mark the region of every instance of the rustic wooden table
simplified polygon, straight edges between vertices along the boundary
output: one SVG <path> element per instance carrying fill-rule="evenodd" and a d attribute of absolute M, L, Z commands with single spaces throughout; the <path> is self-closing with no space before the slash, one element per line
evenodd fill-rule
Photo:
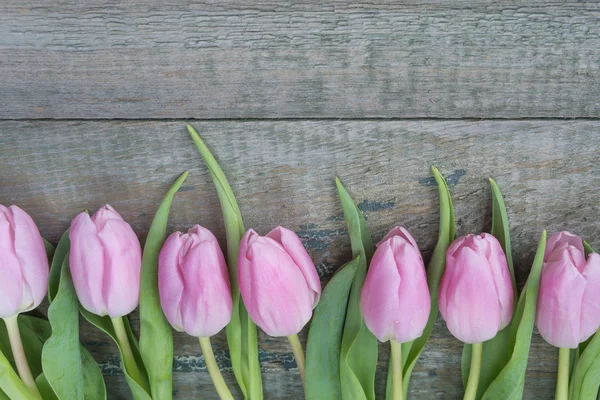
<path fill-rule="evenodd" d="M 526 278 L 540 231 L 572 230 L 600 248 L 600 8 L 598 2 L 521 1 L 387 2 L 375 0 L 350 4 L 337 0 L 294 2 L 256 1 L 251 5 L 232 0 L 184 5 L 177 1 L 109 1 L 91 2 L 27 0 L 3 0 L 0 4 L 0 204 L 18 204 L 33 216 L 45 237 L 55 244 L 75 213 L 111 202 L 144 239 L 161 196 L 177 175 L 188 168 L 192 174 L 174 202 L 168 230 L 183 230 L 197 222 L 213 230 L 222 242 L 224 234 L 217 197 L 209 175 L 186 132 L 185 123 L 192 122 L 219 159 L 237 195 L 247 225 L 263 233 L 279 223 L 298 231 L 318 266 L 323 283 L 350 257 L 349 241 L 334 186 L 334 176 L 340 176 L 365 213 L 374 239 L 378 241 L 391 226 L 399 223 L 412 231 L 428 259 L 435 242 L 438 224 L 438 200 L 428 167 L 435 163 L 448 178 L 456 213 L 458 235 L 490 229 L 490 194 L 487 177 L 494 177 L 505 193 L 520 287 Z M 410 399 L 460 399 L 462 392 L 460 369 L 461 344 L 451 337 L 440 319 L 412 375 Z M 260 335 L 260 352 L 266 399 L 299 399 L 303 390 L 286 340 Z M 174 385 L 177 399 L 217 399 L 195 339 L 176 333 Z M 533 338 L 525 391 L 525 399 L 553 399 L 557 352 L 535 333 Z M 89 324 L 82 322 L 82 341 L 101 364 L 111 399 L 129 399 L 114 343 Z M 215 339 L 216 352 L 228 382 L 234 386 L 223 333 Z M 383 393 L 388 349 L 382 345 L 376 391 Z"/>

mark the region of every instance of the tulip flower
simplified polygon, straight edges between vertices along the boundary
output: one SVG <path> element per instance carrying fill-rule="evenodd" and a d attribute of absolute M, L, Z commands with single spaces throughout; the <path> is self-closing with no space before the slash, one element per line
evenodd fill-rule
<path fill-rule="evenodd" d="M 49 271 L 49 265 L 44 243 L 39 231 L 31 217 L 25 211 L 14 205 L 7 207 L 0 205 L 0 318 L 4 318 L 13 354 L 19 375 L 27 387 L 39 398 L 39 393 L 26 359 L 20 334 L 17 319 L 18 314 L 35 309 L 42 301 L 47 291 Z"/>
<path fill-rule="evenodd" d="M 101 316 L 109 316 L 113 324 L 118 343 L 124 354 L 124 363 L 127 370 L 135 381 L 139 383 L 144 381 L 133 355 L 124 324 L 123 317 L 133 311 L 139 303 L 142 255 L 139 240 L 131 227 L 111 205 L 104 205 L 91 218 L 87 212 L 80 213 L 72 220 L 69 233 L 70 244 L 69 263 L 75 290 L 81 304 L 88 312 Z"/>
<path fill-rule="evenodd" d="M 174 329 L 199 338 L 200 344 L 209 373 L 221 399 L 233 399 L 216 363 L 209 338 L 224 328 L 231 321 L 232 309 L 232 300 L 228 272 L 223 253 L 214 235 L 208 230 L 195 224 L 185 235 L 180 232 L 172 233 L 165 242 L 160 252 L 158 262 L 158 279 L 161 304 L 167 319 Z"/>
<path fill-rule="evenodd" d="M 303 376 L 304 358 L 297 334 L 311 318 L 313 309 L 318 303 L 321 292 L 320 280 L 313 262 L 296 234 L 291 230 L 281 227 L 277 227 L 265 236 L 260 236 L 253 229 L 248 230 L 241 240 L 238 261 L 238 279 L 242 298 L 252 320 L 270 336 L 287 336 L 292 347 L 301 375 Z"/>
<path fill-rule="evenodd" d="M 536 325 L 541 335 L 548 343 L 559 348 L 559 371 L 556 398 L 566 398 L 568 386 L 569 364 L 569 349 L 578 347 L 579 343 L 588 339 L 600 326 L 600 303 L 597 296 L 600 291 L 600 255 L 596 253 L 589 254 L 586 261 L 582 238 L 567 232 L 559 232 L 549 238 L 546 247 L 541 275 L 536 317 Z"/>
<path fill-rule="evenodd" d="M 466 390 L 465 399 L 474 398 L 477 389 L 481 360 L 482 342 L 492 339 L 498 332 L 509 324 L 513 314 L 514 292 L 511 276 L 503 249 L 495 237 L 486 233 L 476 235 L 469 235 L 458 238 L 449 247 L 446 254 L 446 267 L 440 283 L 439 296 L 439 308 L 450 332 L 461 341 L 473 344 L 471 370 Z"/>
<path fill-rule="evenodd" d="M 394 227 L 378 245 L 371 261 L 361 293 L 361 310 L 366 325 L 381 342 L 390 341 L 392 353 L 393 393 L 393 399 L 401 399 L 403 395 L 401 355 L 401 343 L 409 342 L 421 336 L 429 318 L 430 308 L 430 295 L 427 283 L 424 264 L 418 247 L 414 239 L 407 230 L 401 227 Z"/>

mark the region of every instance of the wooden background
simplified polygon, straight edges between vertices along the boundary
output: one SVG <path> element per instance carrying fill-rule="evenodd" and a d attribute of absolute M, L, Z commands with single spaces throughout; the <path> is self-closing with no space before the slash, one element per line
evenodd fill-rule
<path fill-rule="evenodd" d="M 0 3 L 0 204 L 18 204 L 33 216 L 44 236 L 55 244 L 75 213 L 111 202 L 144 240 L 157 205 L 171 182 L 186 168 L 192 172 L 172 207 L 169 230 L 185 230 L 195 222 L 210 228 L 223 243 L 224 233 L 216 194 L 209 175 L 186 132 L 185 122 L 193 124 L 217 156 L 239 200 L 246 225 L 264 233 L 279 223 L 297 231 L 316 263 L 324 283 L 350 256 L 349 241 L 335 190 L 334 177 L 339 175 L 365 213 L 375 242 L 396 223 L 412 231 L 428 260 L 436 240 L 439 203 L 429 167 L 435 163 L 448 179 L 455 207 L 458 235 L 490 229 L 490 193 L 487 177 L 494 177 L 506 195 L 519 286 L 525 282 L 540 231 L 568 229 L 600 248 L 600 118 L 600 7 L 598 2 L 520 1 L 389 2 L 292 1 L 210 1 L 184 5 L 177 1 L 102 1 L 98 2 L 5 0 Z M 412 375 L 410 399 L 460 399 L 462 394 L 460 363 L 461 344 L 448 333 L 441 318 Z M 260 352 L 266 399 L 298 399 L 303 395 L 298 373 L 286 340 L 260 335 Z M 217 399 L 195 339 L 176 333 L 174 386 L 177 399 Z M 525 399 L 553 399 L 557 352 L 535 332 L 533 338 L 525 391 Z M 119 367 L 116 346 L 97 330 L 82 321 L 82 341 L 99 362 L 106 377 L 110 400 L 131 398 Z M 227 381 L 234 387 L 224 334 L 215 337 L 215 351 Z M 376 391 L 383 393 L 388 350 L 382 345 Z"/>

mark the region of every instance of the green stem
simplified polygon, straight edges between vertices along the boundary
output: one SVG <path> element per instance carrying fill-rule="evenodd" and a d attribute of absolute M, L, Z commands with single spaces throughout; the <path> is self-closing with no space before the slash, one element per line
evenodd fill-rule
<path fill-rule="evenodd" d="M 301 344 L 297 335 L 296 334 L 287 337 L 292 349 L 301 378 L 304 386 L 305 380 L 304 370 L 305 362 L 303 350 Z"/>
<path fill-rule="evenodd" d="M 18 323 L 18 314 L 11 317 L 4 318 L 13 355 L 19 376 L 25 385 L 29 388 L 36 398 L 42 398 L 36 385 L 26 358 L 20 333 Z"/>
<path fill-rule="evenodd" d="M 482 343 L 472 343 L 472 349 L 470 369 L 466 390 L 465 391 L 464 400 L 475 400 L 476 398 L 480 374 L 481 365 L 482 357 Z"/>
<path fill-rule="evenodd" d="M 234 399 L 223 378 L 220 371 L 215 358 L 210 341 L 210 337 L 199 337 L 199 341 L 204 358 L 206 366 L 210 375 L 214 385 L 219 395 L 220 399 L 225 400 L 232 400 Z"/>
<path fill-rule="evenodd" d="M 558 372 L 555 399 L 558 400 L 568 400 L 569 373 L 570 349 L 568 348 L 559 348 Z"/>
<path fill-rule="evenodd" d="M 130 377 L 149 393 L 150 393 L 150 389 L 148 386 L 146 379 L 144 379 L 140 370 L 135 360 L 123 321 L 123 317 L 115 317 L 111 319 L 114 328 L 118 343 L 123 355 L 123 362 L 125 370 Z"/>
<path fill-rule="evenodd" d="M 401 344 L 394 340 L 390 340 L 392 363 L 392 400 L 403 400 L 402 363 L 402 357 Z"/>

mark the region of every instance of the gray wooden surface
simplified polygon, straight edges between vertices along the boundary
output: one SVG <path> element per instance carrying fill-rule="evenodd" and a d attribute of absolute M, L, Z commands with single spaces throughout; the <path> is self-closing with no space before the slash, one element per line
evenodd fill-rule
<path fill-rule="evenodd" d="M 0 102 L 4 116 L 11 118 L 146 118 L 395 117 L 596 117 L 600 109 L 600 83 L 597 76 L 600 65 L 600 7 L 598 2 L 516 1 L 463 0 L 450 2 L 432 0 L 403 2 L 390 5 L 383 1 L 307 1 L 200 2 L 190 5 L 171 0 L 158 2 L 146 0 L 89 2 L 28 0 L 3 0 L 0 4 Z"/>
<path fill-rule="evenodd" d="M 232 184 L 247 225 L 264 233 L 279 223 L 297 231 L 317 264 L 323 283 L 350 257 L 349 241 L 335 190 L 334 177 L 339 175 L 365 213 L 375 242 L 397 223 L 410 229 L 428 259 L 435 244 L 438 224 L 438 199 L 429 168 L 434 163 L 447 176 L 455 207 L 458 235 L 489 229 L 491 216 L 488 177 L 494 177 L 504 192 L 510 221 L 519 287 L 525 282 L 541 230 L 570 229 L 600 248 L 600 72 L 600 7 L 598 2 L 519 1 L 383 2 L 302 1 L 202 2 L 186 5 L 173 1 L 98 2 L 7 0 L 0 2 L 0 204 L 18 204 L 33 216 L 45 237 L 56 243 L 75 213 L 111 202 L 131 224 L 143 242 L 158 203 L 171 182 L 186 168 L 192 173 L 173 203 L 168 231 L 183 230 L 197 222 L 213 230 L 223 244 L 224 234 L 214 186 L 184 127 L 188 117 L 215 153 Z M 440 319 L 412 375 L 411 399 L 460 399 L 463 393 L 459 370 L 461 344 L 451 336 Z M 259 336 L 266 399 L 300 399 L 303 390 L 286 340 Z M 176 333 L 174 388 L 178 399 L 217 399 L 195 339 Z M 525 390 L 525 399 L 553 399 L 557 352 L 534 334 Z M 97 330 L 82 321 L 82 340 L 103 367 L 111 399 L 130 399 L 115 347 Z M 214 338 L 215 351 L 228 383 L 235 388 L 223 333 Z M 382 345 L 376 391 L 383 393 L 388 349 Z"/>

